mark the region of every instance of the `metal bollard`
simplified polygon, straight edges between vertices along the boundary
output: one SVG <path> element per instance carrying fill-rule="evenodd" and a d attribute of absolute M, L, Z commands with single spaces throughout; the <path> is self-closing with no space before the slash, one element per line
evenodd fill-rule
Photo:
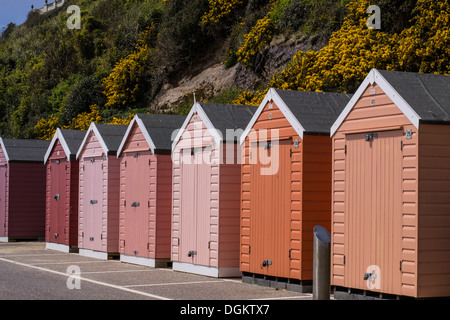
<path fill-rule="evenodd" d="M 330 268 L 331 238 L 330 234 L 326 229 L 319 225 L 314 227 L 313 256 L 313 300 L 330 300 Z"/>

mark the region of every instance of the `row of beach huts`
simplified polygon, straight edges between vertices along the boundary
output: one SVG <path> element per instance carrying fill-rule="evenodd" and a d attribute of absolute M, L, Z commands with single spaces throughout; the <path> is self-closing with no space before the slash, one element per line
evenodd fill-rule
<path fill-rule="evenodd" d="M 331 282 L 335 295 L 349 296 L 430 298 L 450 296 L 450 76 L 388 71 L 372 69 L 354 94 L 278 90 L 270 89 L 259 106 L 238 106 L 195 102 L 187 116 L 173 115 L 137 114 L 129 125 L 92 124 L 87 131 L 57 129 L 52 141 L 0 139 L 0 240 L 39 238 L 45 240 L 47 248 L 103 259 L 117 256 L 124 262 L 218 277 L 241 277 L 243 281 L 304 292 L 311 291 L 313 275 L 313 228 L 319 224 L 331 234 Z"/>

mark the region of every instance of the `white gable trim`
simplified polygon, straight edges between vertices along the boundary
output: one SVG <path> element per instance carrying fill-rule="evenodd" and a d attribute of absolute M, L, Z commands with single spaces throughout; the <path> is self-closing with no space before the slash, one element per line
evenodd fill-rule
<path fill-rule="evenodd" d="M 58 140 L 60 141 L 67 158 L 68 161 L 70 161 L 70 150 L 65 140 L 61 130 L 59 129 L 61 128 L 57 128 L 57 129 L 48 148 L 44 158 L 44 164 L 46 164 L 53 148 L 56 143 L 57 139 Z"/>
<path fill-rule="evenodd" d="M 292 113 L 287 105 L 273 88 L 271 88 L 266 95 L 253 116 L 242 135 L 240 140 L 240 144 L 243 143 L 261 114 L 268 102 L 272 100 L 283 114 L 290 124 L 294 129 L 303 141 L 303 136 L 305 129 L 298 120 Z"/>
<path fill-rule="evenodd" d="M 376 69 L 372 69 L 361 84 L 346 106 L 330 129 L 330 136 L 332 137 L 339 128 L 360 98 L 370 83 L 371 84 L 376 83 L 392 101 L 402 112 L 417 129 L 419 128 L 419 122 L 421 118 L 405 100 L 400 95 L 392 86 Z"/>
<path fill-rule="evenodd" d="M 10 159 L 5 146 L 4 143 L 3 138 L 0 137 L 0 144 L 2 148 L 3 152 L 5 155 L 7 161 L 9 164 Z"/>
<path fill-rule="evenodd" d="M 147 130 L 142 120 L 137 116 L 139 115 L 135 115 L 132 120 L 129 124 L 126 132 L 122 140 L 118 150 L 117 153 L 117 157 L 120 157 L 121 154 L 125 145 L 125 144 L 129 137 L 129 135 L 134 124 L 136 123 L 141 130 L 142 133 L 153 154 L 155 153 L 155 151 L 156 147 Z"/>
<path fill-rule="evenodd" d="M 172 151 L 175 150 L 176 146 L 181 138 L 190 121 L 195 113 L 197 113 L 214 139 L 214 143 L 218 144 L 223 141 L 223 137 L 221 133 L 215 128 L 210 120 L 204 111 L 200 103 L 195 102 L 184 122 L 182 126 L 179 130 L 172 144 Z"/>
<path fill-rule="evenodd" d="M 76 156 L 76 159 L 79 159 L 79 157 L 86 143 L 90 133 L 93 132 L 95 136 L 97 136 L 99 142 L 105 154 L 107 154 L 109 150 L 100 133 L 94 122 L 91 122 L 91 124 L 85 135 L 83 140 L 80 146 Z"/>

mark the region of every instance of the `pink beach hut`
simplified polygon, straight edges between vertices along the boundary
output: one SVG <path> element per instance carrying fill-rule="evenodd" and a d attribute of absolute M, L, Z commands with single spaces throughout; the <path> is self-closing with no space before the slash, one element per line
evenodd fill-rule
<path fill-rule="evenodd" d="M 120 261 L 153 267 L 166 267 L 170 259 L 171 211 L 172 173 L 171 147 L 173 132 L 181 127 L 186 117 L 178 115 L 152 114 L 137 114 L 130 123 L 118 151 L 121 162 L 120 169 L 120 224 L 119 243 Z"/>
<path fill-rule="evenodd" d="M 119 187 L 120 161 L 117 157 L 116 153 L 127 128 L 127 125 L 112 125 L 92 123 L 85 136 L 77 153 L 77 158 L 79 162 L 79 189 L 78 246 L 80 255 L 89 256 L 101 259 L 107 259 L 112 256 L 118 255 L 119 231 Z"/>
<path fill-rule="evenodd" d="M 178 133 L 172 145 L 173 160 L 172 229 L 171 254 L 173 270 L 206 275 L 216 277 L 236 277 L 241 275 L 239 267 L 240 185 L 241 170 L 239 150 L 237 141 L 253 115 L 257 107 L 216 104 L 195 103 Z"/>

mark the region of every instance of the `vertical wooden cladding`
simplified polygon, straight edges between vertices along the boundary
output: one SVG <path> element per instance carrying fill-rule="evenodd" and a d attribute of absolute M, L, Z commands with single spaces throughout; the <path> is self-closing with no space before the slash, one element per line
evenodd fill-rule
<path fill-rule="evenodd" d="M 172 245 L 171 249 L 173 261 L 210 267 L 218 267 L 218 249 L 219 185 L 219 164 L 205 164 L 203 160 L 206 152 L 205 146 L 210 145 L 212 139 L 200 117 L 195 113 L 189 121 L 177 145 L 177 150 L 181 150 L 180 159 L 175 159 L 173 166 L 173 202 Z M 190 251 L 197 251 L 196 255 L 188 255 Z M 195 149 L 191 155 L 191 148 Z M 212 151 L 208 152 L 213 156 Z"/>
<path fill-rule="evenodd" d="M 126 137 L 126 141 L 120 155 L 121 159 L 120 190 L 120 253 L 132 256 L 155 259 L 170 259 L 171 188 L 172 170 L 172 164 L 170 155 L 152 153 L 142 131 L 138 124 L 135 121 Z"/>
<path fill-rule="evenodd" d="M 261 169 L 268 166 L 261 164 L 261 158 L 268 150 L 264 142 L 252 143 L 248 135 L 243 143 L 243 155 L 241 197 L 241 227 L 240 270 L 246 272 L 302 280 L 312 280 L 312 270 L 313 228 L 317 223 L 330 230 L 331 166 L 331 140 L 329 136 L 304 134 L 302 140 L 274 101 L 268 101 L 252 128 L 256 132 L 263 129 L 278 131 L 280 142 L 272 145 L 274 155 L 279 153 L 279 158 L 275 157 L 273 161 L 280 167 L 273 175 L 261 175 Z M 262 268 L 263 260 L 271 260 L 273 264 Z"/>
<path fill-rule="evenodd" d="M 77 240 L 78 226 L 78 183 L 79 179 L 78 174 L 78 160 L 72 158 L 71 155 L 66 155 L 59 138 L 53 146 L 50 154 L 47 160 L 46 167 L 46 219 L 45 238 L 46 242 L 51 242 L 61 244 L 72 247 L 77 247 L 78 239 Z"/>
<path fill-rule="evenodd" d="M 379 285 L 370 287 L 372 291 L 403 295 L 417 296 L 417 283 L 418 179 L 418 132 L 407 118 L 376 83 L 368 86 L 333 136 L 332 207 L 332 285 L 368 290 L 368 282 L 363 279 L 366 272 L 372 272 L 370 266 L 376 265 L 380 268 L 378 276 Z M 412 134 L 410 139 L 405 137 L 406 130 L 411 130 Z M 376 134 L 369 139 L 365 134 Z"/>
<path fill-rule="evenodd" d="M 419 193 L 418 197 L 419 211 L 417 238 L 417 246 L 419 262 L 417 266 L 417 285 L 418 296 L 450 296 L 450 276 L 448 271 L 450 267 L 450 150 L 450 125 L 443 125 L 421 124 L 419 135 L 419 172 L 418 176 L 419 182 Z"/>
<path fill-rule="evenodd" d="M 120 160 L 114 155 L 107 155 L 98 140 L 102 138 L 96 135 L 94 130 L 86 132 L 87 137 L 79 152 L 79 223 L 78 248 L 108 253 L 119 253 L 119 222 Z"/>
<path fill-rule="evenodd" d="M 46 141 L 14 139 L 4 139 L 0 138 L 0 198 L 0 236 L 2 241 L 8 241 L 14 239 L 30 238 L 31 239 L 40 239 L 45 237 L 45 168 L 42 161 L 46 149 L 48 145 Z"/>

